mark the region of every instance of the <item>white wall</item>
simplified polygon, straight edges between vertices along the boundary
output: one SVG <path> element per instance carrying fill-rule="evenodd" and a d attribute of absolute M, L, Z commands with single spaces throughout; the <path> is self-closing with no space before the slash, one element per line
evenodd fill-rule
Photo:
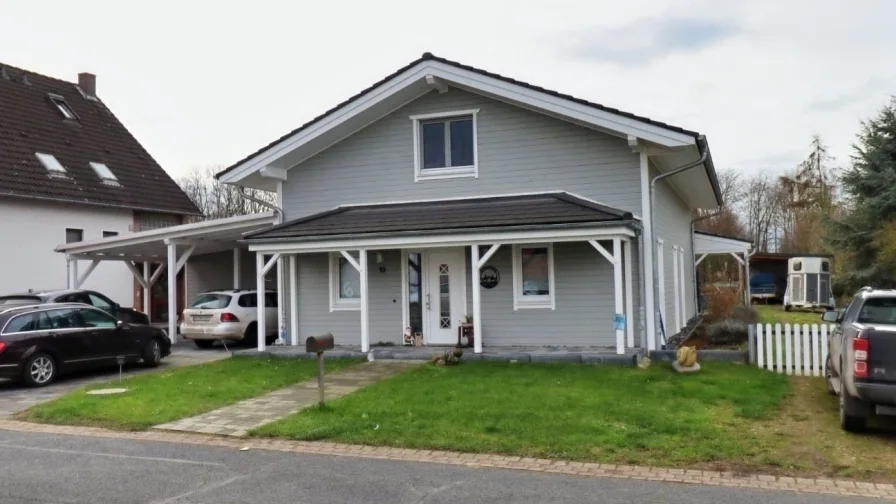
<path fill-rule="evenodd" d="M 104 231 L 116 231 L 122 235 L 130 232 L 129 226 L 133 224 L 133 213 L 129 210 L 80 205 L 72 205 L 6 198 L 0 201 L 0 293 L 20 292 L 29 289 L 61 289 L 66 287 L 67 273 L 65 255 L 54 251 L 55 247 L 65 242 L 65 228 L 82 228 L 84 242 L 101 239 Z M 99 264 L 81 288 L 96 290 L 103 293 L 123 306 L 133 306 L 133 276 L 124 264 L 117 262 L 108 262 Z M 90 265 L 90 261 L 79 261 L 79 273 L 83 274 Z"/>

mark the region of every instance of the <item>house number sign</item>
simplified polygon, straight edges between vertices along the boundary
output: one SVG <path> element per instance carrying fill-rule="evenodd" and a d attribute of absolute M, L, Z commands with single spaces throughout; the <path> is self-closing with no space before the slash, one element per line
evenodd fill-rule
<path fill-rule="evenodd" d="M 488 289 L 492 289 L 498 285 L 500 280 L 500 276 L 498 270 L 493 266 L 483 266 L 480 271 L 480 283 L 481 287 Z"/>

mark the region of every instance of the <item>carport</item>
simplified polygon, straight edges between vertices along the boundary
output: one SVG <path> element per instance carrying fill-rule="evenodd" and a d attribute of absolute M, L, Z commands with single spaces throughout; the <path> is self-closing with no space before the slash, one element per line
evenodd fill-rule
<path fill-rule="evenodd" d="M 244 233 L 260 230 L 277 222 L 274 211 L 198 222 L 139 232 L 86 242 L 63 244 L 56 247 L 56 252 L 65 253 L 68 266 L 67 288 L 78 289 L 102 261 L 123 261 L 143 290 L 143 311 L 149 313 L 152 286 L 158 281 L 162 274 L 167 274 L 168 291 L 167 330 L 170 339 L 175 342 L 177 338 L 177 275 L 185 266 L 191 257 L 222 252 L 232 251 L 232 288 L 241 288 L 241 277 L 243 249 L 238 242 Z M 282 289 L 278 289 L 279 304 L 279 327 L 283 327 L 282 303 Z M 277 270 L 278 285 L 282 285 L 282 267 Z M 159 263 L 153 272 L 152 263 Z M 86 267 L 81 271 L 82 263 L 86 263 Z"/>
<path fill-rule="evenodd" d="M 739 283 L 744 284 L 744 305 L 749 307 L 751 298 L 749 281 L 750 277 L 749 258 L 753 243 L 738 238 L 698 231 L 693 233 L 695 261 L 695 275 L 697 267 L 707 256 L 715 254 L 729 254 L 743 267 L 738 269 Z"/>

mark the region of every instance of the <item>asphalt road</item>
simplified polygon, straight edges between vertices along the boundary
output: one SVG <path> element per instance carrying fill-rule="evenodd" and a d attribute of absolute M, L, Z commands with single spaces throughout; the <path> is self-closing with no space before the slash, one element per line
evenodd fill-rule
<path fill-rule="evenodd" d="M 523 503 L 580 504 L 585 502 L 618 503 L 758 504 L 763 503 L 843 504 L 872 502 L 864 499 L 629 480 L 562 476 L 528 472 L 285 453 L 258 450 L 242 451 L 223 448 L 69 436 L 43 435 L 0 431 L 0 504 L 75 503 L 149 503 L 160 504 L 231 503 L 298 504 L 325 503 Z"/>

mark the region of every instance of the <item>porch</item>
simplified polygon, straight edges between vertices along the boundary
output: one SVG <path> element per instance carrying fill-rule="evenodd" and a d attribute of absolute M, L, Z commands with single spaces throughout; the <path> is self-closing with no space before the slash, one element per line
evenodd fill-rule
<path fill-rule="evenodd" d="M 609 348 L 620 357 L 646 344 L 643 330 L 636 344 L 636 301 L 639 306 L 643 287 L 634 248 L 640 258 L 640 224 L 631 214 L 565 192 L 399 203 L 345 206 L 246 235 L 245 239 L 255 256 L 259 280 L 278 262 L 286 264 L 284 301 L 288 309 L 279 325 L 287 328 L 291 345 L 302 345 L 302 337 L 325 332 L 333 333 L 338 343 L 356 345 L 360 352 L 368 352 L 381 342 L 398 346 L 418 336 L 426 346 L 453 346 L 458 340 L 458 326 L 467 321 L 472 330 L 472 353 L 485 354 L 484 347 L 588 347 L 597 355 Z M 257 352 L 266 351 L 264 341 L 259 341 Z M 265 323 L 260 309 L 259 324 Z"/>
<path fill-rule="evenodd" d="M 476 360 L 529 363 L 527 362 L 558 363 L 607 364 L 625 366 L 635 366 L 646 353 L 640 348 L 626 348 L 624 354 L 618 354 L 615 348 L 586 347 L 522 346 L 511 346 L 507 347 L 485 347 L 481 353 L 476 353 L 465 347 L 462 360 Z M 363 351 L 360 345 L 337 345 L 334 350 L 326 352 L 327 358 L 371 358 L 375 360 L 428 360 L 444 351 L 451 351 L 454 347 L 426 346 L 371 346 L 369 353 Z M 242 357 L 269 357 L 289 359 L 299 359 L 316 358 L 313 354 L 305 352 L 304 346 L 272 346 L 261 352 L 255 349 L 233 349 L 232 355 Z"/>

